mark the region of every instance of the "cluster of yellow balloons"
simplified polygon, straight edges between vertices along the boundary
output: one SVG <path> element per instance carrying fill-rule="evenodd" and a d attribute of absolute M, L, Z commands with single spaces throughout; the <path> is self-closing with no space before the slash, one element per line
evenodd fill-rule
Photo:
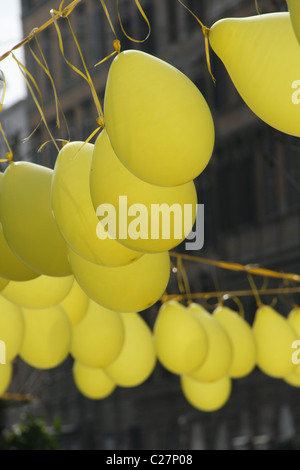
<path fill-rule="evenodd" d="M 280 12 L 264 14 L 242 18 L 225 18 L 218 21 L 212 26 L 209 32 L 209 38 L 212 49 L 223 62 L 229 74 L 236 89 L 246 104 L 259 118 L 272 127 L 284 133 L 298 137 L 300 136 L 299 115 L 300 93 L 300 66 L 298 58 L 300 51 L 300 17 L 299 2 L 295 0 L 287 0 L 289 12 Z"/>
<path fill-rule="evenodd" d="M 300 307 L 294 307 L 286 318 L 269 305 L 262 305 L 257 309 L 252 327 L 240 314 L 225 306 L 219 305 L 211 314 L 199 304 L 193 303 L 187 307 L 175 301 L 169 301 L 160 308 L 154 327 L 154 337 L 156 353 L 159 361 L 169 372 L 179 376 L 182 392 L 187 401 L 194 407 L 205 412 L 213 412 L 223 407 L 230 399 L 233 381 L 247 376 L 257 367 L 265 374 L 271 377 L 282 380 L 293 387 L 300 387 Z"/>
<path fill-rule="evenodd" d="M 202 411 L 209 412 L 215 411 L 224 406 L 230 398 L 232 389 L 232 379 L 244 377 L 251 373 L 257 364 L 257 354 L 256 341 L 251 327 L 238 313 L 225 306 L 218 306 L 211 314 L 199 304 L 193 303 L 187 307 L 175 301 L 169 301 L 160 308 L 154 327 L 154 338 L 158 360 L 170 372 L 179 376 L 183 395 L 192 406 Z"/>
<path fill-rule="evenodd" d="M 54 170 L 26 161 L 9 163 L 4 173 L 0 173 L 0 342 L 5 345 L 6 363 L 0 366 L 0 394 L 6 389 L 11 378 L 13 361 L 18 355 L 31 366 L 40 369 L 51 369 L 62 363 L 70 353 L 74 359 L 73 379 L 81 392 L 92 399 L 102 398 L 112 392 L 116 386 L 136 386 L 146 380 L 152 372 L 157 360 L 152 332 L 140 314 L 159 300 L 165 291 L 170 277 L 170 250 L 181 243 L 193 228 L 197 211 L 197 196 L 194 180 L 205 168 L 212 154 L 214 143 L 214 124 L 208 105 L 197 87 L 181 72 L 165 62 L 140 51 L 124 51 L 113 60 L 108 76 L 105 97 L 105 125 L 94 144 L 81 141 L 66 142 L 58 153 Z M 152 206 L 169 209 L 169 233 L 167 237 L 159 218 L 153 227 Z M 181 209 L 191 208 L 189 220 L 172 218 L 171 211 L 175 206 Z M 178 228 L 182 229 L 178 238 Z"/>

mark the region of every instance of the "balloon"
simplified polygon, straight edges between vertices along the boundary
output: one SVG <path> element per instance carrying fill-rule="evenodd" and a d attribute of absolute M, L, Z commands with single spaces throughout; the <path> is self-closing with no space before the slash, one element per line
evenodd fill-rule
<path fill-rule="evenodd" d="M 90 299 L 81 288 L 75 279 L 74 279 L 72 287 L 70 291 L 66 297 L 60 302 L 60 304 L 69 318 L 71 325 L 74 326 L 78 324 L 82 319 L 85 315 L 87 311 Z"/>
<path fill-rule="evenodd" d="M 203 364 L 197 369 L 189 374 L 189 376 L 199 381 L 208 382 L 214 382 L 229 374 L 228 373 L 232 362 L 233 348 L 231 340 L 224 327 L 216 319 L 213 315 L 209 313 L 201 306 L 195 303 L 189 305 L 188 310 L 200 323 L 203 327 L 207 335 L 208 343 L 208 352 Z"/>
<path fill-rule="evenodd" d="M 294 359 L 295 364 L 296 366 L 291 375 L 299 374 L 300 376 L 300 353 L 299 355 L 300 347 L 300 308 L 296 305 L 290 312 L 287 317 L 287 320 L 295 332 L 297 336 L 297 342 L 290 347 L 294 348 L 291 350 L 292 356 L 292 360 Z"/>
<path fill-rule="evenodd" d="M 72 333 L 72 329 L 68 318 L 61 306 L 58 305 L 44 309 L 31 309 L 23 308 L 22 311 L 25 323 L 25 333 L 20 352 L 20 356 L 25 363 L 37 369 L 53 369 L 62 363 L 68 356 L 71 343 Z"/>
<path fill-rule="evenodd" d="M 1 291 L 5 288 L 9 281 L 6 279 L 0 278 L 0 291 Z"/>
<path fill-rule="evenodd" d="M 237 90 L 249 108 L 263 121 L 272 127 L 284 133 L 300 137 L 299 108 L 300 65 L 297 59 L 299 52 L 299 44 L 294 33 L 289 14 L 285 12 L 264 14 L 245 18 L 226 18 L 215 23 L 210 29 L 209 36 L 211 47 L 224 64 Z"/>
<path fill-rule="evenodd" d="M 212 154 L 215 136 L 213 119 L 209 108 L 203 96 L 196 86 L 181 72 L 169 64 L 153 56 L 137 50 L 130 50 L 119 53 L 113 61 L 109 71 L 105 93 L 104 110 L 106 129 L 113 148 L 118 157 L 131 172 L 141 179 L 155 185 L 168 186 L 180 185 L 193 180 L 206 168 Z"/>
<path fill-rule="evenodd" d="M 23 281 L 33 279 L 39 276 L 40 274 L 34 271 L 24 264 L 15 254 L 11 249 L 8 244 L 4 236 L 2 227 L 1 222 L 1 215 L 0 217 L 0 276 L 6 279 L 10 280 L 19 281 Z M 0 195 L 1 193 L 1 188 L 3 176 L 3 173 L 0 173 Z"/>
<path fill-rule="evenodd" d="M 86 314 L 80 322 L 72 328 L 72 339 L 70 352 L 74 359 L 89 367 L 96 368 L 103 368 L 115 360 L 120 353 L 124 340 L 124 327 L 122 319 L 119 312 L 109 310 L 90 300 Z"/>
<path fill-rule="evenodd" d="M 0 397 L 4 394 L 10 385 L 12 379 L 13 373 L 13 367 L 11 363 L 6 363 L 8 364 L 0 364 Z"/>
<path fill-rule="evenodd" d="M 168 252 L 157 254 L 147 254 L 129 265 L 118 267 L 105 267 L 91 263 L 79 256 L 69 248 L 69 260 L 75 277 L 78 283 L 88 296 L 96 302 L 109 309 L 124 312 L 141 311 L 147 309 L 159 300 L 164 292 L 169 281 L 170 273 L 170 258 Z"/>
<path fill-rule="evenodd" d="M 117 386 L 113 382 L 102 369 L 98 368 L 91 368 L 86 366 L 82 364 L 75 360 L 73 367 L 73 375 L 74 381 L 78 390 L 87 398 L 94 400 L 104 399 L 112 394 Z"/>
<path fill-rule="evenodd" d="M 182 391 L 187 401 L 195 408 L 201 411 L 210 412 L 216 411 L 223 407 L 228 401 L 230 397 L 232 388 L 232 382 L 230 378 L 226 376 L 214 382 L 208 383 L 198 381 L 188 376 L 181 376 L 181 385 Z"/>
<path fill-rule="evenodd" d="M 97 228 L 99 221 L 96 215 L 92 202 L 90 192 L 90 170 L 94 146 L 95 145 L 78 141 L 68 143 L 60 150 L 55 164 L 53 177 L 51 194 L 52 206 L 55 218 L 61 233 L 66 241 L 75 252 L 89 261 L 103 265 L 112 266 L 116 266 L 128 264 L 143 255 L 128 249 L 119 244 L 115 240 L 108 238 L 101 240 L 97 235 Z"/>
<path fill-rule="evenodd" d="M 269 306 L 263 305 L 257 309 L 253 325 L 253 331 L 256 339 L 257 347 L 257 365 L 265 374 L 275 378 L 283 378 L 292 373 L 295 367 L 292 361 L 292 355 L 293 351 L 292 346 L 293 342 L 298 339 L 294 330 L 288 322 L 286 318 L 281 315 Z"/>
<path fill-rule="evenodd" d="M 46 308 L 58 304 L 67 296 L 70 291 L 74 281 L 74 276 L 56 277 L 41 275 L 37 278 L 32 280 L 20 282 L 14 281 L 10 281 L 8 285 L 3 290 L 1 293 L 3 297 L 20 306 L 33 309 L 37 308 L 38 309 Z"/>
<path fill-rule="evenodd" d="M 287 3 L 290 14 L 290 18 L 292 23 L 293 29 L 297 39 L 297 40 L 300 45 L 300 8 L 299 1 L 297 0 L 287 0 Z"/>
<path fill-rule="evenodd" d="M 213 315 L 221 324 L 225 329 L 231 341 L 233 349 L 232 359 L 228 374 L 232 378 L 239 378 L 244 377 L 252 372 L 256 365 L 256 343 L 252 328 L 250 326 L 238 313 L 224 306 L 219 306 L 214 310 Z"/>
<path fill-rule="evenodd" d="M 156 364 L 156 356 L 152 332 L 149 327 L 140 315 L 136 313 L 120 313 L 121 317 L 123 321 L 125 330 L 124 343 L 121 351 L 118 357 L 104 370 L 114 383 L 122 387 L 134 387 L 142 384 L 151 376 Z"/>
<path fill-rule="evenodd" d="M 4 349 L 5 363 L 9 362 L 15 359 L 18 354 L 19 354 L 24 337 L 25 327 L 24 321 L 21 309 L 16 305 L 10 302 L 0 295 L 0 340 L 5 347 Z M 0 356 L 0 364 L 2 362 Z M 1 364 L 0 367 L 1 370 Z"/>
<path fill-rule="evenodd" d="M 154 337 L 157 356 L 162 365 L 168 370 L 175 374 L 187 374 L 199 368 L 203 363 L 206 357 L 208 348 L 208 342 L 206 332 L 198 320 L 182 305 L 175 301 L 169 301 L 162 305 L 158 313 L 154 326 Z"/>
<path fill-rule="evenodd" d="M 175 187 L 162 187 L 147 183 L 134 176 L 118 159 L 111 146 L 105 130 L 103 130 L 96 140 L 91 167 L 90 190 L 93 203 L 97 215 L 103 216 L 102 225 L 107 222 L 107 232 L 114 237 L 123 245 L 133 250 L 147 253 L 168 251 L 178 245 L 188 236 L 192 229 L 195 221 L 197 210 L 197 196 L 194 181 Z"/>
<path fill-rule="evenodd" d="M 299 388 L 300 386 L 300 374 L 297 372 L 291 372 L 289 375 L 283 378 L 283 381 L 292 386 L 295 387 Z"/>
<path fill-rule="evenodd" d="M 51 204 L 51 186 L 53 170 L 33 163 L 21 161 L 22 162 L 12 162 L 5 171 L 2 180 L 0 203 L 1 221 L 4 235 L 12 251 L 31 269 L 41 274 L 52 276 L 66 276 L 72 273 L 68 262 L 66 244 L 59 231 L 52 213 Z"/>

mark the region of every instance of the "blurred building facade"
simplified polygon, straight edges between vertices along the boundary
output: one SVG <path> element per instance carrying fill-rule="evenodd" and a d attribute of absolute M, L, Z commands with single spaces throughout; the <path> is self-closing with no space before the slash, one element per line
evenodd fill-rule
<path fill-rule="evenodd" d="M 122 34 L 114 7 L 108 4 L 112 20 L 123 49 L 136 48 L 155 55 L 180 69 L 198 86 L 210 106 L 216 126 L 216 145 L 210 164 L 196 182 L 200 204 L 205 204 L 205 241 L 203 250 L 188 254 L 246 264 L 256 264 L 279 271 L 300 272 L 300 196 L 300 166 L 298 140 L 279 133 L 262 122 L 247 108 L 234 88 L 222 63 L 211 50 L 212 71 L 217 81 L 215 87 L 207 69 L 203 36 L 199 23 L 175 0 L 144 0 L 142 5 L 151 25 L 151 36 L 145 43 L 133 43 Z M 33 409 L 47 417 L 49 422 L 57 415 L 61 418 L 63 426 L 62 444 L 67 448 L 82 449 L 265 449 L 288 444 L 298 446 L 300 437 L 299 415 L 300 392 L 284 383 L 267 377 L 257 369 L 249 376 L 234 383 L 231 398 L 224 408 L 212 414 L 206 414 L 192 408 L 183 398 L 178 379 L 159 365 L 146 383 L 135 389 L 118 389 L 111 397 L 95 403 L 80 395 L 73 384 L 71 368 L 73 362 L 70 358 L 55 371 L 36 373 L 20 363 L 20 369 L 27 371 L 27 386 L 40 398 L 37 402 L 24 406 L 24 410 Z M 68 126 L 61 120 L 61 129 L 56 127 L 56 110 L 51 82 L 26 45 L 26 65 L 35 78 L 43 97 L 43 109 L 52 134 L 57 139 L 85 140 L 97 128 L 95 107 L 88 84 L 67 65 L 60 52 L 56 29 L 51 26 L 38 35 L 38 43 L 32 40 L 31 47 L 36 55 L 41 48 L 56 86 L 57 92 Z M 93 66 L 112 52 L 114 36 L 98 0 L 84 0 L 69 16 L 99 97 L 102 104 L 110 60 L 97 67 Z M 216 271 L 204 264 L 186 263 L 192 292 L 215 291 L 217 286 L 224 290 L 250 289 L 247 277 L 224 270 Z M 186 0 L 186 4 L 208 28 L 217 20 L 228 16 L 241 17 L 256 14 L 255 3 L 247 0 Z M 51 9 L 59 9 L 60 0 L 22 0 L 24 36 L 49 19 Z M 58 151 L 51 142 L 38 151 L 41 145 L 49 140 L 47 129 L 40 124 L 30 140 L 32 154 L 36 162 L 52 168 Z M 148 30 L 136 7 L 135 2 L 124 0 L 119 3 L 124 28 L 129 36 L 140 39 L 145 37 Z M 60 18 L 58 22 L 66 56 L 71 63 L 82 70 L 82 65 L 66 19 Z M 27 106 L 27 122 L 30 130 L 35 129 L 41 119 L 34 102 L 29 95 Z M 261 0 L 260 7 L 263 12 L 286 10 L 285 1 Z M 243 307 L 249 323 L 253 322 L 256 306 L 254 296 L 243 299 Z M 285 315 L 291 306 L 291 299 L 278 299 L 276 307 Z M 13 423 L 19 410 L 11 406 L 7 408 L 7 424 Z M 157 305 L 144 315 L 151 326 L 158 309 Z M 176 292 L 176 274 L 170 279 L 170 291 Z M 228 305 L 236 309 L 237 305 L 229 301 Z M 268 287 L 276 285 L 269 280 Z M 212 309 L 216 299 L 209 304 Z"/>

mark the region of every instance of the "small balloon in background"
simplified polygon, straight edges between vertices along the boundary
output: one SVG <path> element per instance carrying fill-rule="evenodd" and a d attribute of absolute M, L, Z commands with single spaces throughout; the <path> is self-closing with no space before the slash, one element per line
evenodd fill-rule
<path fill-rule="evenodd" d="M 257 354 L 256 347 L 256 341 L 251 327 L 238 313 L 227 307 L 219 306 L 214 310 L 213 315 L 221 324 L 225 329 L 231 341 L 233 351 L 232 352 L 232 359 L 228 374 L 232 378 L 241 378 L 250 374 L 254 369 L 256 365 Z"/>
<path fill-rule="evenodd" d="M 124 325 L 120 313 L 108 309 L 90 300 L 86 313 L 80 322 L 72 328 L 72 338 L 70 352 L 74 359 L 87 366 L 93 368 L 102 368 L 107 366 L 117 358 L 122 349 L 124 341 Z"/>
<path fill-rule="evenodd" d="M 112 381 L 120 387 L 135 387 L 140 385 L 146 381 L 151 375 L 156 365 L 156 355 L 152 332 L 150 328 L 140 314 L 134 313 L 120 313 L 124 326 L 124 342 L 119 355 L 112 363 L 105 368 L 105 371 Z"/>
<path fill-rule="evenodd" d="M 101 368 L 92 368 L 75 361 L 72 370 L 74 382 L 79 392 L 87 398 L 93 400 L 101 400 L 106 398 L 112 394 L 116 388 L 115 384 Z"/>
<path fill-rule="evenodd" d="M 25 333 L 20 352 L 20 356 L 25 363 L 37 369 L 53 369 L 62 363 L 68 356 L 71 344 L 72 332 L 72 328 L 68 318 L 61 306 L 58 305 L 43 309 L 32 309 L 22 308 L 22 311 L 25 323 Z"/>
<path fill-rule="evenodd" d="M 232 381 L 227 375 L 214 382 L 201 382 L 188 376 L 181 376 L 181 386 L 183 394 L 188 402 L 195 408 L 201 411 L 208 412 L 213 412 L 222 408 L 228 401 L 231 395 L 232 387 Z"/>
<path fill-rule="evenodd" d="M 14 281 L 10 281 L 8 285 L 1 292 L 2 296 L 14 303 L 22 307 L 33 309 L 41 309 L 56 305 L 62 301 L 69 293 L 72 287 L 74 280 L 74 276 L 72 275 L 64 277 L 56 277 L 41 275 L 40 276 L 32 280 L 20 282 Z"/>
<path fill-rule="evenodd" d="M 208 341 L 208 351 L 203 364 L 197 369 L 189 374 L 190 377 L 202 382 L 215 382 L 223 377 L 228 375 L 232 361 L 233 347 L 229 335 L 225 329 L 217 319 L 199 304 L 194 303 L 189 305 L 188 310 L 192 316 L 198 319 L 198 320 L 203 327 L 206 333 Z"/>
<path fill-rule="evenodd" d="M 185 374 L 190 373 L 199 368 L 203 363 L 206 357 L 208 348 L 208 342 L 206 332 L 198 320 L 181 304 L 175 301 L 171 301 L 163 304 L 159 310 L 154 326 L 154 337 L 157 356 L 161 364 L 172 373 L 177 374 Z"/>
<path fill-rule="evenodd" d="M 16 358 L 20 351 L 24 337 L 25 331 L 25 325 L 21 309 L 18 306 L 4 298 L 1 294 L 0 296 L 0 340 L 5 347 L 5 362 L 11 362 Z"/>
<path fill-rule="evenodd" d="M 257 365 L 265 374 L 275 378 L 283 378 L 289 376 L 295 369 L 295 364 L 293 364 L 292 357 L 293 352 L 292 345 L 297 339 L 297 334 L 285 317 L 280 314 L 272 307 L 266 305 L 262 305 L 257 309 L 253 325 L 253 331 L 256 339 L 257 349 Z"/>

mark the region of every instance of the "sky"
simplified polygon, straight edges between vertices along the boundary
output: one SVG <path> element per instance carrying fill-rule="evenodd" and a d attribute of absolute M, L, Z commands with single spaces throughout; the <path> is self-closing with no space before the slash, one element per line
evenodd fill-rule
<path fill-rule="evenodd" d="M 23 39 L 22 25 L 21 20 L 21 0 L 0 0 L 0 56 L 10 49 Z M 26 93 L 26 83 L 20 72 L 16 63 L 11 57 L 9 57 L 0 62 L 0 70 L 4 72 L 6 83 L 6 91 L 4 103 L 4 107 L 7 108 L 24 97 Z M 15 51 L 16 58 L 24 62 L 23 48 Z M 2 86 L 1 91 L 1 99 L 2 97 Z"/>

